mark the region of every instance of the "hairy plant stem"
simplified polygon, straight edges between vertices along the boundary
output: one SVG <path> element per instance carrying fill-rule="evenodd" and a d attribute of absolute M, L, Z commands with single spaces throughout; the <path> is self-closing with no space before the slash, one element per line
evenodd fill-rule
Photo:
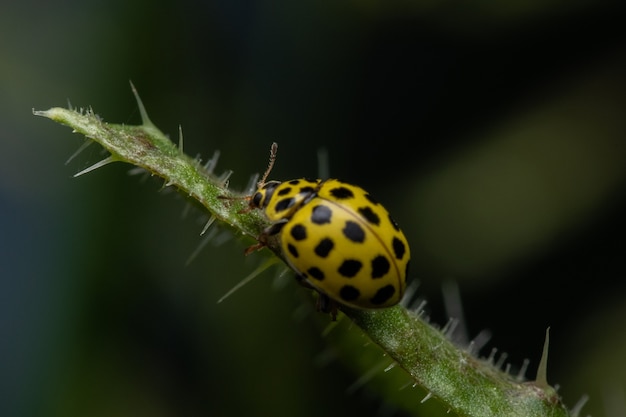
<path fill-rule="evenodd" d="M 478 417 L 495 416 L 521 416 L 525 417 L 552 416 L 557 417 L 570 415 L 557 394 L 545 381 L 545 365 L 536 382 L 522 382 L 495 367 L 491 361 L 478 359 L 465 349 L 454 345 L 443 333 L 422 319 L 417 312 L 411 312 L 401 305 L 382 310 L 371 311 L 340 308 L 356 324 L 423 388 L 444 403 L 457 415 Z M 143 122 L 139 127 L 105 123 L 92 110 L 80 111 L 55 107 L 45 111 L 32 111 L 35 115 L 42 116 L 69 127 L 98 143 L 111 153 L 102 163 L 94 164 L 93 169 L 117 161 L 130 163 L 164 179 L 167 186 L 172 186 L 204 207 L 218 220 L 230 226 L 235 232 L 254 239 L 269 223 L 260 210 L 246 210 L 247 202 L 241 195 L 229 191 L 224 180 L 217 177 L 197 160 L 185 155 L 181 146 L 177 147 L 150 121 L 141 102 L 137 96 Z M 278 258 L 283 259 L 278 242 L 270 240 L 267 246 Z"/>

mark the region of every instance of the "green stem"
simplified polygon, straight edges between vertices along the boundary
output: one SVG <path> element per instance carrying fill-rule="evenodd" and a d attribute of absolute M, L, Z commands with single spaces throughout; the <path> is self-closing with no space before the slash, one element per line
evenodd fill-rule
<path fill-rule="evenodd" d="M 569 416 L 568 412 L 561 402 L 555 390 L 548 386 L 542 387 L 532 382 L 522 382 L 496 368 L 491 361 L 478 359 L 469 352 L 451 343 L 440 330 L 436 329 L 413 313 L 400 306 L 378 311 L 343 310 L 362 329 L 421 386 L 446 403 L 449 408 L 461 416 Z"/>
<path fill-rule="evenodd" d="M 377 311 L 342 309 L 358 326 L 422 387 L 443 402 L 459 416 L 522 416 L 526 417 L 545 416 L 566 416 L 570 415 L 553 388 L 547 385 L 544 373 L 537 383 L 529 382 L 523 383 L 498 369 L 489 361 L 479 359 L 449 341 L 443 333 L 403 307 L 396 306 L 391 308 Z M 186 155 L 163 134 L 149 119 L 141 102 L 137 96 L 143 122 L 139 127 L 105 123 L 91 111 L 77 111 L 70 109 L 54 108 L 44 111 L 32 111 L 35 115 L 42 116 L 69 127 L 95 141 L 110 152 L 110 157 L 92 167 L 97 168 L 110 162 L 121 161 L 141 167 L 165 180 L 167 185 L 176 187 L 180 192 L 201 204 L 217 219 L 229 225 L 238 233 L 255 239 L 269 223 L 259 210 L 245 210 L 247 203 L 244 196 L 228 191 L 225 182 L 203 167 L 199 161 Z M 268 247 L 277 256 L 282 259 L 276 240 L 269 242 Z"/>

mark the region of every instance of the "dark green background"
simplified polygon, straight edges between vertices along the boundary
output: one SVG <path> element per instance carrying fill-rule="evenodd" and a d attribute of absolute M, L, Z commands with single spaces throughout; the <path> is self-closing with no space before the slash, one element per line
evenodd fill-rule
<path fill-rule="evenodd" d="M 115 164 L 74 180 L 71 175 L 106 156 L 94 144 L 65 166 L 64 162 L 83 142 L 68 129 L 30 113 L 56 106 L 91 107 L 108 122 L 139 123 L 139 116 L 127 81 L 134 81 L 155 124 L 174 137 L 182 124 L 187 154 L 209 158 L 217 148 L 222 152 L 217 173 L 233 168 L 232 187 L 243 189 L 251 174 L 264 170 L 271 141 L 281 144 L 274 179 L 318 176 L 318 150 L 327 151 L 330 175 L 363 186 L 387 206 L 404 229 L 413 249 L 412 275 L 434 321 L 442 326 L 447 320 L 441 297 L 442 282 L 454 281 L 459 285 L 470 339 L 487 328 L 493 335 L 482 355 L 497 347 L 515 368 L 530 358 L 529 378 L 535 375 L 546 327 L 551 327 L 549 378 L 572 407 L 584 393 L 592 396 L 583 414 L 618 416 L 625 412 L 625 299 L 626 59 L 625 7 L 606 1 L 481 2 L 471 7 L 466 2 L 300 1 L 221 1 L 203 2 L 13 2 L 0 6 L 0 415 L 119 416 L 263 415 L 286 416 L 403 414 L 363 388 L 346 394 L 346 389 L 365 372 L 328 358 L 332 342 L 320 334 L 326 318 L 310 315 L 311 299 L 290 279 L 277 291 L 270 271 L 219 305 L 215 301 L 261 262 L 261 256 L 242 257 L 246 244 L 221 232 L 189 267 L 184 263 L 201 241 L 202 213 L 192 210 L 184 217 L 185 202 L 154 179 L 128 176 L 130 165 Z M 417 416 L 426 409 L 416 405 L 410 411 Z"/>

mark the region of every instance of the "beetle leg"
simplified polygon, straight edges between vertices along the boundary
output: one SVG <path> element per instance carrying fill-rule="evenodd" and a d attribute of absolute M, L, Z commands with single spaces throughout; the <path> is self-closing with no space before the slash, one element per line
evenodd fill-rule
<path fill-rule="evenodd" d="M 253 252 L 261 249 L 267 246 L 268 240 L 269 237 L 278 234 L 282 228 L 287 222 L 289 220 L 285 219 L 272 224 L 264 229 L 257 238 L 257 243 L 252 245 L 245 249 L 244 254 L 248 255 Z"/>
<path fill-rule="evenodd" d="M 332 321 L 336 321 L 337 316 L 338 312 L 338 307 L 336 302 L 323 293 L 319 293 L 319 297 L 317 298 L 316 307 L 317 311 L 330 314 Z"/>

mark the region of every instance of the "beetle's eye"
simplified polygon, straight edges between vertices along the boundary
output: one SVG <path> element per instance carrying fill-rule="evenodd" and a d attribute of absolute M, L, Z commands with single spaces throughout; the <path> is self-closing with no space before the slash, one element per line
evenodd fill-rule
<path fill-rule="evenodd" d="M 261 202 L 263 198 L 263 194 L 260 192 L 256 192 L 250 201 L 250 206 L 253 207 L 257 208 L 261 206 Z"/>

